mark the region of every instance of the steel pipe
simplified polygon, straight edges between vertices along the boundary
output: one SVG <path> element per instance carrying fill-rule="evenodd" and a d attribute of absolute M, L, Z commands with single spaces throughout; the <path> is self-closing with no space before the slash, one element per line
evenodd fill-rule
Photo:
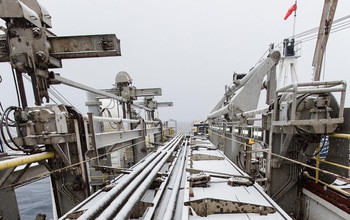
<path fill-rule="evenodd" d="M 297 83 L 296 84 L 297 87 L 317 86 L 324 86 L 333 87 L 339 85 L 346 85 L 346 82 L 344 81 L 312 81 L 314 82 Z M 280 88 L 277 90 L 276 91 L 277 93 L 282 92 L 287 92 L 286 90 L 293 88 L 293 84 L 291 84 Z M 288 92 L 290 92 L 289 90 Z"/>
<path fill-rule="evenodd" d="M 54 152 L 42 152 L 44 153 L 40 153 L 27 156 L 22 156 L 18 158 L 10 159 L 4 161 L 0 161 L 0 170 L 2 170 L 19 166 L 20 165 L 22 165 L 36 162 L 51 158 L 55 157 L 54 156 Z"/>
<path fill-rule="evenodd" d="M 98 202 L 93 206 L 87 210 L 84 214 L 79 217 L 78 220 L 83 220 L 96 219 L 96 217 L 100 213 L 119 195 L 122 191 L 125 192 L 125 188 L 139 176 L 149 165 L 154 163 L 155 159 L 165 150 L 169 148 L 175 142 L 179 137 L 175 138 L 171 141 L 148 157 L 137 167 L 127 176 L 123 179 L 118 182 L 116 182 L 117 184 L 114 188 L 110 190 L 106 196 L 105 196 Z"/>
<path fill-rule="evenodd" d="M 223 107 L 216 111 L 209 114 L 208 114 L 207 118 L 209 119 L 218 117 L 222 115 L 228 114 L 230 112 L 229 107 L 231 103 Z"/>
<path fill-rule="evenodd" d="M 153 121 L 145 120 L 144 122 L 147 124 L 156 124 L 161 122 L 159 121 Z"/>
<path fill-rule="evenodd" d="M 175 167 L 175 165 L 179 159 L 179 156 L 180 152 L 178 152 L 176 158 L 173 160 L 169 170 L 167 171 L 168 175 L 168 176 L 162 183 L 158 189 L 153 200 L 152 199 L 153 206 L 148 208 L 147 212 L 145 214 L 143 219 L 146 220 L 156 219 L 156 217 L 154 216 L 156 209 L 158 209 L 161 204 L 162 204 L 161 201 L 162 198 L 165 198 L 166 191 L 169 187 L 169 183 Z"/>
<path fill-rule="evenodd" d="M 126 178 L 121 180 L 114 188 L 109 191 L 107 195 L 102 198 L 96 204 L 90 208 L 82 215 L 77 219 L 80 220 L 90 220 L 95 219 L 95 217 L 107 207 L 121 191 L 123 191 L 127 186 L 129 184 L 141 173 L 143 169 L 151 163 L 161 152 L 157 151 L 150 157 L 146 159 L 149 159 L 143 162 L 146 164 L 143 164 L 138 167 L 131 172 Z"/>
<path fill-rule="evenodd" d="M 289 93 L 295 92 L 297 94 L 302 94 L 311 93 L 316 94 L 323 93 L 340 92 L 342 92 L 346 90 L 343 88 L 315 88 L 313 89 L 302 89 L 295 91 L 293 90 L 295 89 L 290 89 L 282 92 L 285 93 Z"/>
<path fill-rule="evenodd" d="M 178 145 L 181 140 L 181 138 L 179 138 L 174 144 L 171 149 L 168 150 L 164 156 L 165 157 L 162 157 L 160 161 L 157 161 L 155 167 L 151 168 L 150 170 L 150 174 L 144 177 L 143 181 L 141 185 L 137 184 L 134 185 L 136 185 L 136 189 L 132 195 L 129 198 L 126 203 L 113 219 L 128 219 L 131 213 L 134 206 L 138 203 L 145 193 L 153 181 L 159 171 L 166 162 L 173 152 Z M 111 207 L 111 211 L 114 210 L 113 214 L 117 211 L 119 207 L 114 207 L 113 205 L 114 201 L 110 206 Z M 98 218 L 101 220 L 108 219 L 110 218 L 105 218 L 101 215 L 102 218 Z M 121 194 L 120 197 L 122 197 L 123 198 Z"/>
<path fill-rule="evenodd" d="M 98 116 L 94 116 L 93 119 L 93 121 L 102 122 L 114 122 L 118 123 L 122 122 L 131 123 L 140 123 L 140 120 L 136 119 L 128 119 L 118 118 L 104 117 Z M 84 118 L 86 118 L 85 116 Z"/>
<path fill-rule="evenodd" d="M 164 214 L 163 219 L 164 220 L 171 220 L 173 217 L 175 211 L 177 200 L 177 196 L 179 192 L 180 187 L 185 163 L 187 151 L 187 142 L 186 140 L 185 145 L 182 150 L 183 150 L 183 154 L 181 156 L 180 165 L 180 169 L 179 169 L 175 180 L 175 184 L 172 190 L 168 204 L 168 206 Z"/>
<path fill-rule="evenodd" d="M 262 108 L 264 109 L 260 109 L 249 111 L 244 112 L 234 115 L 238 118 L 249 117 L 253 117 L 257 114 L 262 114 L 267 112 L 268 110 L 268 108 Z"/>
<path fill-rule="evenodd" d="M 96 197 L 100 196 L 101 192 L 102 193 L 104 192 L 100 189 L 91 195 L 79 204 L 75 206 L 75 207 L 65 214 L 58 219 L 60 220 L 64 220 L 68 218 L 67 216 L 72 213 L 76 212 L 77 210 L 81 210 L 82 208 L 83 207 L 91 201 L 95 199 Z M 119 179 L 125 177 L 122 175 L 120 175 L 111 181 L 111 183 L 115 183 L 121 180 Z M 132 169 L 145 162 L 143 161 L 145 160 L 141 161 L 140 161 L 132 167 L 130 168 Z M 153 154 L 148 154 L 144 159 L 145 159 Z"/>

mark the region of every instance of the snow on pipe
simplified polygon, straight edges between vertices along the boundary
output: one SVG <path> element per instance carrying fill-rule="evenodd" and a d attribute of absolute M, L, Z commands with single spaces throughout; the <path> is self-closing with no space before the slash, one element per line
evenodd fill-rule
<path fill-rule="evenodd" d="M 181 138 L 174 144 L 172 148 L 167 151 L 165 156 L 159 161 L 153 169 L 151 169 L 150 175 L 146 176 L 145 176 L 144 180 L 141 185 L 139 185 L 134 193 L 130 197 L 126 203 L 113 219 L 127 219 L 130 215 L 134 207 L 140 200 L 143 196 L 153 181 L 159 171 L 166 162 L 180 142 Z M 104 219 L 109 219 L 107 218 L 101 218 L 101 220 Z"/>
<path fill-rule="evenodd" d="M 93 120 L 99 122 L 114 122 L 118 123 L 122 122 L 131 123 L 140 123 L 140 120 L 136 119 L 129 119 L 117 118 L 107 117 L 93 116 Z M 88 119 L 88 117 L 83 117 L 86 119 Z"/>
<path fill-rule="evenodd" d="M 78 210 L 82 209 L 87 203 L 91 201 L 98 196 L 99 196 L 102 191 L 101 189 L 95 192 L 87 198 L 81 202 L 81 203 L 77 205 L 72 209 L 59 218 L 59 220 L 63 220 L 68 218 L 67 216 L 72 213 L 76 212 Z M 153 156 L 153 154 L 148 154 L 144 159 L 140 161 L 131 168 L 132 169 L 138 166 L 146 161 L 146 158 Z M 123 178 L 123 176 L 118 176 L 118 177 L 114 179 L 110 182 L 115 183 L 116 183 L 120 182 L 120 178 Z"/>
<path fill-rule="evenodd" d="M 175 208 L 177 201 L 177 195 L 178 195 L 181 183 L 183 171 L 184 169 L 185 161 L 187 150 L 187 140 L 183 149 L 183 154 L 181 155 L 180 168 L 178 171 L 175 181 L 175 184 L 172 190 L 169 201 L 168 206 L 164 214 L 163 219 L 164 220 L 171 220 L 173 217 Z"/>
<path fill-rule="evenodd" d="M 161 154 L 163 150 L 165 150 L 172 146 L 173 144 L 179 137 L 178 136 L 164 146 L 148 157 L 125 178 L 119 182 L 118 181 L 116 186 L 108 192 L 108 194 L 99 200 L 95 205 L 90 208 L 82 215 L 77 219 L 80 220 L 86 220 L 93 219 L 110 204 L 112 200 L 114 200 L 117 195 L 127 187 L 130 183 L 131 182 L 148 166 Z"/>
<path fill-rule="evenodd" d="M 161 122 L 159 121 L 153 121 L 145 120 L 144 122 L 147 124 L 156 124 Z"/>
<path fill-rule="evenodd" d="M 237 118 L 252 117 L 258 114 L 262 114 L 267 112 L 269 108 L 262 108 L 264 109 L 260 109 L 249 111 L 243 112 L 235 115 Z"/>
<path fill-rule="evenodd" d="M 99 122 L 114 122 L 119 123 L 123 122 L 136 124 L 141 122 L 141 120 L 137 119 L 133 119 L 115 118 L 109 117 L 93 116 L 93 120 Z M 154 124 L 161 123 L 158 121 L 153 121 L 145 120 L 144 122 L 147 124 Z M 84 116 L 84 119 L 88 119 L 88 117 L 86 116 Z"/>
<path fill-rule="evenodd" d="M 179 165 L 178 163 L 180 160 L 180 156 L 181 152 L 178 152 L 175 157 L 170 166 L 171 166 L 167 172 L 168 174 L 168 178 L 165 179 L 162 183 L 152 201 L 153 205 L 153 206 L 148 208 L 146 213 L 143 216 L 143 220 L 148 220 L 155 219 L 159 218 L 154 216 L 156 211 L 156 209 L 158 209 L 165 197 L 164 197 L 167 189 L 168 189 L 173 186 L 169 186 L 170 182 L 169 179 L 173 177 L 170 177 L 176 174 L 174 174 L 175 166 Z M 186 139 L 186 141 L 185 144 L 187 141 Z"/>
<path fill-rule="evenodd" d="M 148 159 L 150 160 L 145 161 L 145 162 L 144 166 L 141 166 L 137 168 L 139 169 L 134 169 L 127 177 L 119 182 L 118 183 L 111 191 L 110 190 L 106 196 L 105 196 L 100 200 L 93 206 L 87 210 L 84 214 L 79 217 L 78 220 L 86 220 L 95 219 L 94 217 L 99 213 L 104 210 L 104 208 L 108 206 L 111 202 L 120 192 L 125 189 L 129 183 L 141 173 L 145 165 L 146 166 L 153 161 L 152 160 L 156 158 L 156 157 L 162 152 L 158 151 L 153 154 L 154 155 Z"/>

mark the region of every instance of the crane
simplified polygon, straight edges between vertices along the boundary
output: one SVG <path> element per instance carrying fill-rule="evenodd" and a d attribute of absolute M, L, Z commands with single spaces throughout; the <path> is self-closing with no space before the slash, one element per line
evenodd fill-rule
<path fill-rule="evenodd" d="M 313 81 L 319 81 L 320 79 L 320 75 L 322 67 L 323 59 L 327 44 L 332 25 L 338 1 L 339 0 L 325 0 L 321 19 L 319 27 L 318 36 L 315 49 L 312 66 L 313 66 Z"/>

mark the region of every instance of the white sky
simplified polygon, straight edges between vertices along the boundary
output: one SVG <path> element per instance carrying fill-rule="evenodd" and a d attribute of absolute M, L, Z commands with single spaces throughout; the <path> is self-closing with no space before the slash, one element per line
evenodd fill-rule
<path fill-rule="evenodd" d="M 63 61 L 63 68 L 55 70 L 65 77 L 98 88 L 111 88 L 116 74 L 120 71 L 127 71 L 134 80 L 133 85 L 139 88 L 161 87 L 164 95 L 157 100 L 162 101 L 174 101 L 174 108 L 163 108 L 159 111 L 161 120 L 175 119 L 181 122 L 189 122 L 200 119 L 205 119 L 207 115 L 223 95 L 225 85 L 231 84 L 233 72 L 246 72 L 253 67 L 267 49 L 270 43 L 277 43 L 292 35 L 293 17 L 283 21 L 284 14 L 294 2 L 293 0 L 246 0 L 242 1 L 232 0 L 179 0 L 175 1 L 163 0 L 56 0 L 40 0 L 52 16 L 53 32 L 60 36 L 73 35 L 115 33 L 121 41 L 122 57 L 80 59 Z M 350 74 L 348 66 L 350 49 L 350 28 L 331 35 L 329 41 L 327 53 L 325 80 L 348 79 Z M 323 0 L 299 0 L 296 27 L 296 34 L 319 25 L 323 4 Z M 15 91 L 12 81 L 9 64 L 0 64 L 0 71 L 3 81 L 0 85 L 1 101 L 3 106 L 16 105 Z M 311 65 L 315 40 L 304 43 L 302 49 L 302 56 L 299 60 L 298 68 L 299 80 L 311 80 Z M 55 87 L 80 109 L 84 109 L 85 96 L 84 92 L 61 85 Z M 350 0 L 339 0 L 335 18 L 339 18 L 350 14 Z"/>

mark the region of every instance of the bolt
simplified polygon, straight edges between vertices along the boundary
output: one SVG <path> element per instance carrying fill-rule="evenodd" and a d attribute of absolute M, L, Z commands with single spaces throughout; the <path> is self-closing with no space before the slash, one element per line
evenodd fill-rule
<path fill-rule="evenodd" d="M 46 56 L 45 56 L 44 52 L 40 51 L 36 53 L 36 57 L 39 62 L 41 62 L 45 61 Z"/>
<path fill-rule="evenodd" d="M 9 33 L 10 38 L 17 37 L 18 35 L 16 31 L 14 30 L 10 30 Z"/>
<path fill-rule="evenodd" d="M 33 37 L 36 38 L 40 38 L 42 36 L 42 32 L 40 28 L 35 27 L 35 28 L 32 29 L 33 33 Z"/>

